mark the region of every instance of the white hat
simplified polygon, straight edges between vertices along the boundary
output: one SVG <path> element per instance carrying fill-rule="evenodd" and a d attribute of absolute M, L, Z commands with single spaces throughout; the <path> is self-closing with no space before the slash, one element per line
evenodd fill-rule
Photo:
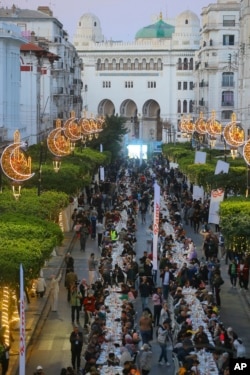
<path fill-rule="evenodd" d="M 38 365 L 36 369 L 37 370 L 43 370 L 43 367 L 39 365 Z"/>

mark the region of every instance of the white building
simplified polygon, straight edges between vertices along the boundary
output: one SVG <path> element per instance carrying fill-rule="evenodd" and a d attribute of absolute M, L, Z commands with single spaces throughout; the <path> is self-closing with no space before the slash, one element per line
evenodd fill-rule
<path fill-rule="evenodd" d="M 200 24 L 198 16 L 190 11 L 185 11 L 174 20 L 163 20 L 161 14 L 156 22 L 138 31 L 133 42 L 129 43 L 110 41 L 105 41 L 102 33 L 100 21 L 94 14 L 85 14 L 79 19 L 73 43 L 83 63 L 82 79 L 83 83 L 83 107 L 90 113 L 101 115 L 109 115 L 116 114 L 125 117 L 127 126 L 130 131 L 125 142 L 130 143 L 138 139 L 148 143 L 155 141 L 174 139 L 174 135 L 178 128 L 178 122 L 182 113 L 192 113 L 193 109 L 194 94 L 193 90 L 194 78 L 193 74 L 195 52 L 200 48 Z"/>
<path fill-rule="evenodd" d="M 249 140 L 250 132 L 250 62 L 249 64 L 250 56 L 250 4 L 249 0 L 241 0 L 240 26 L 240 30 L 239 53 L 239 111 L 238 109 L 239 116 L 242 121 L 242 125 L 246 131 L 247 137 Z"/>
<path fill-rule="evenodd" d="M 31 43 L 28 50 L 24 48 L 20 55 L 20 49 L 18 55 L 15 73 L 18 81 L 18 92 L 20 92 L 20 97 L 15 103 L 17 108 L 18 118 L 13 119 L 13 109 L 8 119 L 7 128 L 12 128 L 20 130 L 22 139 L 26 140 L 29 144 L 36 143 L 42 140 L 53 127 L 54 120 L 59 117 L 64 120 L 70 117 L 70 111 L 74 110 L 77 117 L 80 117 L 82 109 L 81 88 L 82 90 L 81 74 L 82 64 L 72 43 L 68 42 L 68 34 L 64 31 L 63 26 L 53 15 L 52 11 L 47 7 L 39 7 L 38 10 L 21 9 L 17 8 L 13 5 L 11 9 L 5 8 L 0 8 L 0 19 L 11 25 L 15 24 L 19 29 L 20 37 L 23 37 L 22 43 Z M 8 82 L 8 90 L 12 89 L 9 97 L 17 95 L 13 87 L 14 83 L 11 79 Z M 7 66 L 12 66 L 12 59 L 11 54 L 6 56 L 8 60 L 6 62 Z M 1 72 L 2 66 L 0 63 L 0 74 L 4 74 L 4 70 Z M 12 140 L 8 133 L 7 140 Z M 35 43 L 39 48 L 34 48 Z M 18 112 L 18 104 L 20 107 Z"/>
<path fill-rule="evenodd" d="M 199 113 L 203 111 L 205 119 L 211 116 L 212 110 L 215 110 L 219 121 L 224 125 L 230 121 L 233 112 L 238 112 L 239 103 L 238 90 L 238 83 L 239 77 L 238 73 L 239 63 L 239 36 L 240 30 L 239 26 L 240 10 L 240 0 L 217 0 L 217 3 L 210 4 L 202 9 L 202 24 L 200 46 L 200 50 L 196 53 L 195 66 L 195 99 L 194 108 L 196 115 L 195 117 L 199 117 Z"/>
<path fill-rule="evenodd" d="M 13 135 L 17 125 L 20 124 L 20 47 L 24 40 L 19 29 L 16 25 L 0 22 L 0 142 L 3 142 L 8 139 L 13 139 Z"/>

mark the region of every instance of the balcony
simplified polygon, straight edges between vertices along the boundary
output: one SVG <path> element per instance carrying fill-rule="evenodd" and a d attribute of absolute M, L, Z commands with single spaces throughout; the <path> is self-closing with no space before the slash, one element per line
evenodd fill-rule
<path fill-rule="evenodd" d="M 221 106 L 226 107 L 233 107 L 234 105 L 234 101 L 232 100 L 230 101 L 222 101 Z"/>

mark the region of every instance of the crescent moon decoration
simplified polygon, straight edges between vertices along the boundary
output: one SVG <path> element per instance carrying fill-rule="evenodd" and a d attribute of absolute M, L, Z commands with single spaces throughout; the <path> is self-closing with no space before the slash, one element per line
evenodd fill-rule
<path fill-rule="evenodd" d="M 77 122 L 77 119 L 74 117 L 67 119 L 63 127 L 63 129 L 65 136 L 73 142 L 81 139 L 81 129 Z"/>
<path fill-rule="evenodd" d="M 222 131 L 222 126 L 220 122 L 216 120 L 215 115 L 216 117 L 216 115 L 215 111 L 212 111 L 212 115 L 210 119 L 209 118 L 206 125 L 207 133 L 213 136 L 217 135 L 221 135 Z"/>
<path fill-rule="evenodd" d="M 203 117 L 203 113 L 201 111 L 199 119 L 195 122 L 195 130 L 200 134 L 206 134 L 207 132 L 207 127 L 206 122 Z"/>
<path fill-rule="evenodd" d="M 35 173 L 31 173 L 31 158 L 29 157 L 27 158 L 25 154 L 20 147 L 22 143 L 18 142 L 10 145 L 5 148 L 2 154 L 1 160 L 1 164 L 2 170 L 7 177 L 12 180 L 18 183 L 25 181 L 33 177 Z"/>
<path fill-rule="evenodd" d="M 192 133 L 195 129 L 195 125 L 190 118 L 188 118 L 185 125 L 186 130 L 188 133 Z"/>
<path fill-rule="evenodd" d="M 244 144 L 245 142 L 245 133 L 243 129 L 236 123 L 236 116 L 234 112 L 232 115 L 232 121 L 228 124 L 225 126 L 223 134 L 226 141 L 230 146 L 234 147 L 238 147 Z"/>
<path fill-rule="evenodd" d="M 61 157 L 69 155 L 71 152 L 69 139 L 66 139 L 64 135 L 62 135 L 63 128 L 57 128 L 52 130 L 49 134 L 47 138 L 47 142 L 48 148 L 52 154 L 56 156 L 57 157 Z"/>
<path fill-rule="evenodd" d="M 243 156 L 245 161 L 249 166 L 250 164 L 250 140 L 248 140 L 245 144 L 243 148 Z"/>

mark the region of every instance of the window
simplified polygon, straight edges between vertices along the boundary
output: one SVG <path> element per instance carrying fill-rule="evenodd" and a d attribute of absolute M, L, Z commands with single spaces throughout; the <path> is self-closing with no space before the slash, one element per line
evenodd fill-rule
<path fill-rule="evenodd" d="M 133 88 L 133 81 L 125 81 L 125 88 Z"/>
<path fill-rule="evenodd" d="M 232 115 L 233 111 L 222 111 L 221 118 L 223 120 L 230 120 Z"/>
<path fill-rule="evenodd" d="M 187 113 L 187 100 L 184 100 L 183 103 L 183 113 Z"/>
<path fill-rule="evenodd" d="M 222 94 L 222 106 L 233 106 L 234 104 L 234 95 L 233 91 L 223 91 Z"/>
<path fill-rule="evenodd" d="M 233 87 L 234 85 L 234 73 L 230 72 L 224 72 L 222 75 L 222 86 L 224 86 Z"/>
<path fill-rule="evenodd" d="M 186 81 L 184 82 L 183 83 L 183 90 L 187 90 L 188 84 Z"/>
<path fill-rule="evenodd" d="M 178 100 L 177 107 L 177 112 L 180 113 L 181 113 L 181 100 Z"/>
<path fill-rule="evenodd" d="M 148 88 L 156 88 L 156 82 L 154 81 L 148 81 Z"/>
<path fill-rule="evenodd" d="M 234 35 L 223 35 L 223 45 L 234 45 Z"/>
<path fill-rule="evenodd" d="M 181 85 L 182 87 L 180 80 L 178 83 L 178 90 L 181 90 Z"/>
<path fill-rule="evenodd" d="M 224 15 L 223 18 L 223 26 L 227 27 L 228 26 L 235 26 L 235 16 L 233 15 Z"/>
<path fill-rule="evenodd" d="M 183 70 L 188 70 L 188 59 L 186 58 L 184 58 L 183 66 Z"/>
<path fill-rule="evenodd" d="M 189 66 L 189 70 L 193 70 L 193 58 L 191 58 L 190 61 Z"/>
<path fill-rule="evenodd" d="M 177 68 L 178 70 L 182 70 L 182 59 L 180 58 L 178 59 Z"/>
<path fill-rule="evenodd" d="M 189 113 L 192 113 L 193 111 L 193 102 L 191 99 L 189 102 Z"/>
<path fill-rule="evenodd" d="M 189 83 L 189 90 L 193 90 L 194 85 L 192 81 L 190 82 Z"/>
<path fill-rule="evenodd" d="M 185 24 L 188 24 L 188 19 L 186 19 L 185 22 Z"/>
<path fill-rule="evenodd" d="M 109 81 L 103 81 L 103 88 L 110 88 L 111 86 L 111 82 Z"/>

